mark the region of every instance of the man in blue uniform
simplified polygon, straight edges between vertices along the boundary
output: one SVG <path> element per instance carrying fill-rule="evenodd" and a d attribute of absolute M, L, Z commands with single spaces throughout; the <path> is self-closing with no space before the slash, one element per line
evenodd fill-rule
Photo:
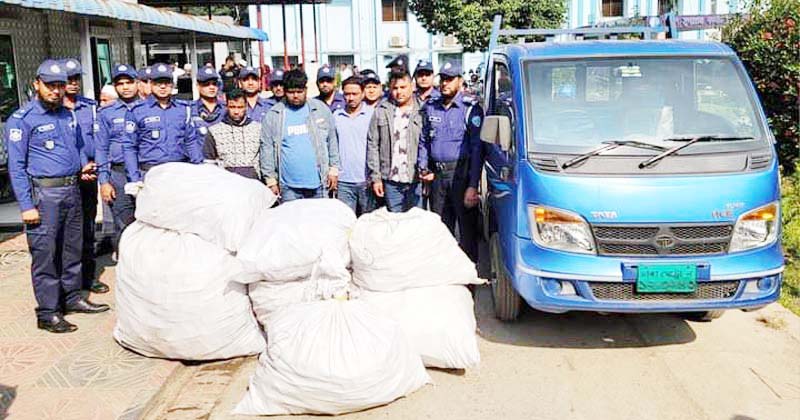
<path fill-rule="evenodd" d="M 281 69 L 277 69 L 270 74 L 269 85 L 270 90 L 273 95 L 269 98 L 267 100 L 270 105 L 271 106 L 283 100 L 285 93 L 285 86 L 283 80 L 285 71 Z"/>
<path fill-rule="evenodd" d="M 239 83 L 240 89 L 244 92 L 247 105 L 247 116 L 254 121 L 261 122 L 266 112 L 271 108 L 272 104 L 266 99 L 260 96 L 261 88 L 261 83 L 258 69 L 250 65 L 239 70 Z"/>
<path fill-rule="evenodd" d="M 440 97 L 441 95 L 439 91 L 434 85 L 434 75 L 432 63 L 426 60 L 419 60 L 414 72 L 415 87 L 416 85 L 415 96 L 421 106 L 426 101 L 431 98 L 435 99 Z"/>
<path fill-rule="evenodd" d="M 324 65 L 318 69 L 316 83 L 320 93 L 316 98 L 326 104 L 329 108 L 331 112 L 345 108 L 346 104 L 344 97 L 340 92 L 336 91 L 335 84 L 335 72 L 328 64 Z"/>
<path fill-rule="evenodd" d="M 138 93 L 139 99 L 144 100 L 150 95 L 151 91 L 151 75 L 152 71 L 151 67 L 147 66 L 140 69 L 137 73 L 137 82 Z"/>
<path fill-rule="evenodd" d="M 364 81 L 364 104 L 374 108 L 376 108 L 380 102 L 384 99 L 383 92 L 383 87 L 379 76 L 372 70 L 367 69 L 360 72 L 360 74 Z"/>
<path fill-rule="evenodd" d="M 225 107 L 218 98 L 220 77 L 213 67 L 209 66 L 205 66 L 200 70 L 196 76 L 200 98 L 192 103 L 192 114 L 196 126 L 203 138 L 207 132 L 207 128 L 222 121 L 226 112 Z"/>
<path fill-rule="evenodd" d="M 124 140 L 135 131 L 135 123 L 129 119 L 129 111 L 138 102 L 136 77 L 137 73 L 132 66 L 125 64 L 119 64 L 112 69 L 112 80 L 119 99 L 109 106 L 102 109 L 98 116 L 98 131 L 96 135 L 96 150 L 97 166 L 101 197 L 111 207 L 114 220 L 114 227 L 115 235 L 113 241 L 114 249 L 117 249 L 119 237 L 126 226 L 134 221 L 134 206 L 133 197 L 125 193 L 124 188 L 126 181 L 123 150 Z"/>
<path fill-rule="evenodd" d="M 443 221 L 454 234 L 457 221 L 460 235 L 459 242 L 462 248 L 473 261 L 477 261 L 477 206 L 479 199 L 477 191 L 481 168 L 481 148 L 480 131 L 483 113 L 475 98 L 464 95 L 461 91 L 462 81 L 460 64 L 448 61 L 443 64 L 440 73 L 441 98 L 428 100 L 423 107 L 424 121 L 419 145 L 418 164 L 424 181 L 431 182 L 430 208 L 442 217 Z"/>
<path fill-rule="evenodd" d="M 80 95 L 82 70 L 80 62 L 74 59 L 67 59 L 62 62 L 68 77 L 62 105 L 74 113 L 82 134 L 85 153 L 91 163 L 95 163 L 95 145 L 94 136 L 97 129 L 96 119 L 97 115 L 97 105 L 95 101 Z M 97 293 L 108 293 L 109 287 L 96 279 L 95 244 L 95 233 L 97 210 L 97 199 L 98 191 L 96 179 L 79 182 L 83 214 L 82 281 L 82 289 Z"/>
<path fill-rule="evenodd" d="M 152 66 L 152 94 L 145 100 L 138 103 L 132 108 L 128 117 L 134 124 L 134 133 L 126 137 L 123 146 L 125 168 L 128 180 L 132 185 L 126 185 L 126 191 L 135 196 L 140 188 L 144 173 L 153 167 L 168 162 L 184 162 L 199 163 L 203 162 L 202 141 L 191 117 L 191 104 L 172 97 L 173 82 L 171 65 L 160 63 Z"/>
<path fill-rule="evenodd" d="M 89 163 L 84 151 L 81 130 L 73 114 L 62 105 L 67 79 L 66 69 L 61 62 L 46 60 L 38 69 L 33 85 L 37 97 L 11 115 L 4 128 L 4 138 L 8 147 L 10 178 L 21 212 L 32 260 L 32 281 L 37 304 L 36 312 L 38 328 L 57 333 L 74 332 L 78 327 L 64 319 L 64 314 L 76 312 L 95 313 L 109 310 L 108 306 L 91 303 L 80 294 L 81 278 L 82 214 L 78 178 L 92 179 L 94 168 Z"/>

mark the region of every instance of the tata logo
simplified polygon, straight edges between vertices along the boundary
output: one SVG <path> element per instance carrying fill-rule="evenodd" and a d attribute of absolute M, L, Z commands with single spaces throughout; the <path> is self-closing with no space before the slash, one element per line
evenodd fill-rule
<path fill-rule="evenodd" d="M 592 211 L 591 214 L 594 219 L 598 219 L 607 220 L 617 219 L 618 215 L 616 211 Z"/>
<path fill-rule="evenodd" d="M 655 238 L 654 242 L 657 247 L 664 250 L 669 249 L 675 246 L 676 242 L 675 238 L 669 235 L 660 235 Z"/>

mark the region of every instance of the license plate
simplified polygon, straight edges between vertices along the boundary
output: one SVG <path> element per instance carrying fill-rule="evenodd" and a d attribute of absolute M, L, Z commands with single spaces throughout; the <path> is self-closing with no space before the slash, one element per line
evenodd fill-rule
<path fill-rule="evenodd" d="M 639 265 L 637 270 L 636 291 L 639 293 L 691 293 L 695 291 L 697 287 L 697 266 L 690 264 L 677 264 L 673 265 Z"/>

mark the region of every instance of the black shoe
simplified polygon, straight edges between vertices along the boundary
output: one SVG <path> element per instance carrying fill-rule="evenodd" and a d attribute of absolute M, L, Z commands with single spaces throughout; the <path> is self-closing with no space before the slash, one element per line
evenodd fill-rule
<path fill-rule="evenodd" d="M 99 281 L 95 281 L 91 286 L 89 289 L 91 292 L 97 294 L 101 294 L 108 293 L 110 289 L 107 285 Z"/>
<path fill-rule="evenodd" d="M 96 313 L 105 312 L 111 308 L 106 304 L 95 304 L 84 298 L 82 298 L 75 303 L 66 306 L 65 310 L 65 314 L 76 313 Z"/>
<path fill-rule="evenodd" d="M 52 333 L 68 333 L 76 331 L 78 328 L 76 325 L 69 322 L 64 319 L 62 315 L 56 314 L 45 320 L 41 319 L 37 320 L 37 327 L 44 330 L 48 331 Z"/>

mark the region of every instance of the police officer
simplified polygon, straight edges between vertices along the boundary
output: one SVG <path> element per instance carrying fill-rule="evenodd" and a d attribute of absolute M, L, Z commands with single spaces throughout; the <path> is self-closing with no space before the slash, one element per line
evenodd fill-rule
<path fill-rule="evenodd" d="M 420 60 L 415 68 L 413 76 L 415 81 L 416 88 L 415 95 L 420 105 L 421 105 L 430 98 L 437 98 L 441 96 L 440 92 L 434 85 L 434 73 L 432 63 L 426 60 Z"/>
<path fill-rule="evenodd" d="M 483 113 L 475 98 L 461 93 L 462 73 L 459 63 L 446 61 L 441 68 L 439 75 L 440 79 L 441 97 L 437 99 L 428 99 L 423 108 L 424 118 L 418 157 L 418 165 L 424 181 L 431 182 L 430 206 L 433 211 L 440 215 L 443 221 L 451 231 L 455 233 L 455 224 L 458 223 L 460 235 L 459 242 L 461 247 L 473 261 L 477 261 L 477 206 L 479 199 L 477 191 L 481 168 L 481 152 L 480 130 Z"/>
<path fill-rule="evenodd" d="M 127 118 L 134 123 L 133 133 L 125 138 L 123 150 L 127 178 L 131 185 L 126 185 L 125 191 L 135 196 L 141 186 L 144 173 L 153 167 L 168 162 L 184 162 L 199 163 L 203 162 L 202 141 L 191 116 L 192 108 L 190 103 L 172 97 L 173 84 L 172 69 L 170 65 L 159 63 L 152 66 L 152 94 L 146 99 L 133 106 Z"/>
<path fill-rule="evenodd" d="M 207 66 L 200 70 L 196 76 L 200 98 L 192 103 L 192 116 L 201 136 L 205 136 L 208 127 L 222 121 L 226 113 L 225 107 L 218 98 L 220 77 L 213 67 Z"/>
<path fill-rule="evenodd" d="M 383 98 L 383 87 L 379 76 L 372 70 L 367 69 L 360 72 L 360 74 L 364 81 L 364 104 L 368 105 L 374 108 L 376 108 Z"/>
<path fill-rule="evenodd" d="M 281 69 L 277 69 L 270 74 L 269 85 L 270 91 L 272 92 L 272 96 L 267 100 L 270 105 L 271 106 L 283 100 L 285 93 L 285 89 L 283 80 L 285 71 Z"/>
<path fill-rule="evenodd" d="M 404 54 L 400 54 L 387 64 L 386 67 L 388 69 L 392 72 L 405 73 L 409 73 L 409 61 L 408 56 Z"/>
<path fill-rule="evenodd" d="M 270 102 L 260 96 L 261 86 L 259 71 L 256 67 L 246 66 L 239 71 L 239 85 L 241 90 L 245 93 L 245 97 L 247 104 L 247 116 L 254 121 L 261 122 L 264 115 L 272 106 Z"/>
<path fill-rule="evenodd" d="M 151 91 L 151 78 L 150 80 L 152 69 L 148 66 L 147 66 L 140 69 L 137 73 L 137 81 L 138 95 L 141 100 L 146 99 L 150 95 Z"/>
<path fill-rule="evenodd" d="M 59 61 L 47 60 L 39 66 L 33 86 L 36 92 L 36 98 L 12 114 L 4 127 L 4 136 L 8 149 L 8 162 L 11 181 L 21 212 L 32 260 L 32 281 L 37 304 L 37 327 L 55 333 L 75 332 L 77 326 L 65 320 L 63 315 L 74 312 L 93 313 L 106 311 L 110 307 L 92 303 L 80 295 L 81 278 L 82 214 L 78 184 L 79 178 L 89 180 L 94 177 L 93 168 L 85 154 L 81 130 L 73 113 L 62 106 L 67 78 L 66 68 Z"/>
<path fill-rule="evenodd" d="M 74 113 L 83 137 L 85 153 L 91 163 L 95 163 L 95 146 L 94 135 L 97 128 L 97 105 L 95 101 L 80 95 L 82 70 L 80 62 L 71 58 L 63 61 L 63 65 L 66 70 L 68 79 L 62 104 Z M 98 191 L 96 179 L 88 181 L 83 181 L 79 183 L 83 213 L 82 281 L 82 289 L 97 293 L 108 293 L 109 287 L 96 279 L 96 266 L 94 249 Z"/>
<path fill-rule="evenodd" d="M 335 72 L 327 63 L 318 69 L 316 83 L 320 94 L 315 98 L 326 104 L 329 108 L 331 112 L 345 108 L 346 102 L 343 95 L 335 89 Z"/>
<path fill-rule="evenodd" d="M 133 133 L 135 129 L 135 123 L 129 119 L 129 111 L 138 102 L 136 77 L 137 73 L 132 66 L 125 64 L 119 64 L 112 69 L 112 82 L 117 93 L 118 100 L 100 111 L 98 117 L 98 131 L 96 135 L 96 150 L 97 166 L 101 197 L 111 208 L 114 221 L 114 249 L 117 250 L 119 237 L 126 226 L 134 221 L 134 205 L 133 198 L 125 193 L 126 176 L 124 167 L 123 144 L 127 136 Z"/>

